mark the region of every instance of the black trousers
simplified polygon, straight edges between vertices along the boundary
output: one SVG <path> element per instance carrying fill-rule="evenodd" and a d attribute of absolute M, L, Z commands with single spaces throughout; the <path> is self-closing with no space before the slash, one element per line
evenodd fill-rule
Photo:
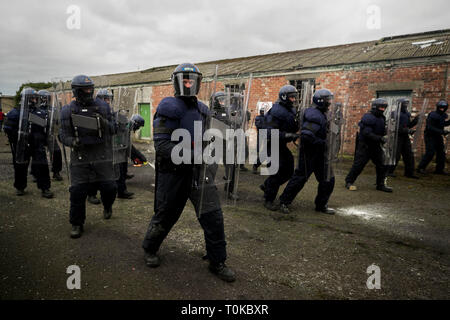
<path fill-rule="evenodd" d="M 443 141 L 443 137 L 435 135 L 425 134 L 425 142 L 426 152 L 418 166 L 419 169 L 425 169 L 432 160 L 436 153 L 436 165 L 435 172 L 443 172 L 445 167 L 445 147 Z"/>
<path fill-rule="evenodd" d="M 291 152 L 288 148 L 286 144 L 280 144 L 279 155 L 279 168 L 277 173 L 268 177 L 264 182 L 265 189 L 264 196 L 265 200 L 268 201 L 273 202 L 275 199 L 279 190 L 280 186 L 287 182 L 292 176 L 294 169 L 294 160 L 293 156 Z"/>
<path fill-rule="evenodd" d="M 377 186 L 383 186 L 385 183 L 387 168 L 383 163 L 383 152 L 380 145 L 377 143 L 371 143 L 369 144 L 364 141 L 359 140 L 356 147 L 354 161 L 353 165 L 345 180 L 346 183 L 354 183 L 370 159 L 376 165 L 376 182 Z"/>
<path fill-rule="evenodd" d="M 61 172 L 62 168 L 62 154 L 60 149 L 58 148 L 53 150 L 52 161 L 52 171 L 54 174 L 57 173 Z"/>
<path fill-rule="evenodd" d="M 316 198 L 315 199 L 315 204 L 317 208 L 322 208 L 326 206 L 331 195 L 334 189 L 335 179 L 333 175 L 327 182 L 325 179 L 327 167 L 325 161 L 325 153 L 323 147 L 301 142 L 301 146 L 299 154 L 299 161 L 298 166 L 293 175 L 290 179 L 281 196 L 280 197 L 280 203 L 285 204 L 291 204 L 297 195 L 303 188 L 305 184 L 313 172 L 319 184 Z"/>
<path fill-rule="evenodd" d="M 189 198 L 193 202 L 199 223 L 203 229 L 208 259 L 213 263 L 220 263 L 226 261 L 226 243 L 225 238 L 223 216 L 217 191 L 215 184 L 205 185 L 202 198 L 201 193 L 201 188 L 193 186 L 193 178 L 197 175 L 191 170 L 188 169 L 175 172 L 162 172 L 157 170 L 155 198 L 155 212 L 151 220 L 142 245 L 145 251 L 151 253 L 155 253 L 159 250 L 160 246 L 174 225 L 178 220 Z M 208 181 L 213 181 L 212 176 Z"/>
<path fill-rule="evenodd" d="M 261 167 L 260 154 L 259 156 L 260 150 L 260 144 L 259 129 L 257 129 L 257 162 L 258 163 L 254 164 L 254 168 L 256 168 L 257 169 L 260 165 Z"/>
<path fill-rule="evenodd" d="M 82 225 L 85 223 L 86 215 L 86 200 L 89 191 L 92 187 L 92 183 L 81 183 L 83 184 L 74 185 L 69 188 L 70 196 L 70 218 L 69 220 L 72 225 Z M 116 196 L 116 185 L 115 181 L 100 181 L 96 183 L 98 188 L 101 194 L 101 198 L 104 208 L 107 209 L 111 208 L 115 200 Z"/>
<path fill-rule="evenodd" d="M 389 166 L 388 172 L 393 173 L 395 170 L 401 157 L 402 156 L 405 167 L 404 176 L 410 176 L 414 174 L 414 155 L 412 151 L 411 141 L 410 140 L 409 135 L 399 135 L 398 138 L 396 156 L 396 164 L 393 166 Z"/>
<path fill-rule="evenodd" d="M 34 175 L 37 181 L 37 187 L 42 190 L 50 189 L 51 185 L 48 165 L 45 151 L 44 147 L 30 147 L 25 150 L 25 155 L 26 163 L 20 163 L 20 164 L 16 162 L 16 149 L 17 145 L 16 142 L 11 142 L 10 140 L 10 145 L 13 158 L 14 172 L 14 187 L 17 189 L 24 190 L 27 186 L 27 181 L 28 169 L 31 159 L 31 171 Z"/>
<path fill-rule="evenodd" d="M 122 195 L 127 189 L 126 182 L 126 178 L 128 167 L 128 166 L 127 162 L 125 162 L 117 164 L 119 172 L 119 179 L 116 181 L 117 185 L 117 189 L 118 195 Z"/>

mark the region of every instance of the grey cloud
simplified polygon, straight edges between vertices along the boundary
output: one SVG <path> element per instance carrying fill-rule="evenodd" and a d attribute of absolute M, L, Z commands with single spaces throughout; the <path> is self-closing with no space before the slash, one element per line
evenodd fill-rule
<path fill-rule="evenodd" d="M 287 0 L 271 1 L 210 1 L 204 0 L 178 1 L 141 1 L 137 0 L 91 1 L 84 0 L 40 1 L 29 1 L 17 0 L 13 2 L 1 2 L 0 41 L 0 91 L 12 94 L 24 81 L 48 81 L 55 77 L 70 77 L 80 73 L 94 75 L 123 72 L 189 61 L 195 62 L 255 55 L 372 40 L 387 36 L 448 28 L 448 13 L 450 5 L 446 0 L 424 1 L 415 0 L 411 1 L 365 0 L 361 1 L 291 1 Z M 81 30 L 70 30 L 66 29 L 67 7 L 74 4 L 81 8 Z M 369 30 L 366 26 L 367 16 L 366 9 L 373 3 L 381 8 L 381 30 Z"/>

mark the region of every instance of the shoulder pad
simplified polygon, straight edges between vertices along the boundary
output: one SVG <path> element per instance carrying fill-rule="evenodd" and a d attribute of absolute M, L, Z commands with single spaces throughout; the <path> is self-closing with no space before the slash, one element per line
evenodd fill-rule
<path fill-rule="evenodd" d="M 19 118 L 20 114 L 20 112 L 15 108 L 13 108 L 13 109 L 9 111 L 6 115 L 7 118 L 11 120 L 12 119 Z"/>
<path fill-rule="evenodd" d="M 287 116 L 287 110 L 283 107 L 277 103 L 273 105 L 269 112 L 272 116 L 281 120 L 286 120 Z"/>
<path fill-rule="evenodd" d="M 159 104 L 157 108 L 156 113 L 162 116 L 169 118 L 178 119 L 182 118 L 185 112 L 185 107 L 183 106 L 183 102 L 179 100 L 174 97 L 165 97 Z"/>
<path fill-rule="evenodd" d="M 317 123 L 321 123 L 321 121 L 323 118 L 322 114 L 318 109 L 314 107 L 310 107 L 305 110 L 304 116 L 304 120 L 313 122 Z"/>
<path fill-rule="evenodd" d="M 362 124 L 370 126 L 375 124 L 376 122 L 376 118 L 373 114 L 369 113 L 365 113 L 361 120 L 361 122 Z"/>
<path fill-rule="evenodd" d="M 438 113 L 439 112 L 433 111 L 429 114 L 429 118 L 435 120 L 440 120 L 444 117 Z"/>
<path fill-rule="evenodd" d="M 210 110 L 209 109 L 205 104 L 200 101 L 198 101 L 198 106 L 200 114 L 201 112 L 204 116 L 208 116 L 210 114 Z"/>

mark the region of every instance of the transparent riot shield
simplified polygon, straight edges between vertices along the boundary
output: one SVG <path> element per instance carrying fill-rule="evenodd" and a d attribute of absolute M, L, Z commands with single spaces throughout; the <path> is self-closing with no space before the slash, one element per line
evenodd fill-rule
<path fill-rule="evenodd" d="M 388 107 L 385 112 L 385 117 L 386 121 L 385 123 L 386 133 L 385 137 L 386 141 L 382 146 L 383 152 L 383 164 L 386 166 L 390 166 L 395 165 L 396 161 L 397 144 L 398 138 L 399 121 L 401 108 L 399 103 Z"/>
<path fill-rule="evenodd" d="M 30 155 L 31 124 L 29 121 L 30 111 L 31 106 L 37 104 L 38 97 L 34 89 L 29 88 L 25 88 L 22 92 L 21 100 L 20 105 L 20 112 L 18 128 L 18 136 L 15 153 L 16 159 L 16 163 L 21 164 L 28 163 Z"/>
<path fill-rule="evenodd" d="M 130 156 L 131 137 L 130 128 L 130 122 L 128 117 L 128 113 L 124 110 L 120 110 L 114 113 L 117 132 L 113 136 L 113 150 L 114 164 L 123 163 L 127 163 Z"/>
<path fill-rule="evenodd" d="M 302 87 L 299 98 L 299 102 L 297 108 L 296 116 L 297 124 L 299 129 L 298 133 L 300 136 L 297 143 L 297 160 L 298 158 L 297 168 L 300 168 L 300 159 L 302 158 L 300 154 L 302 147 L 302 141 L 301 134 L 304 118 L 304 113 L 307 108 L 311 106 L 312 102 L 312 99 L 314 91 L 314 85 L 306 81 L 302 83 Z M 293 143 L 296 144 L 296 142 Z"/>
<path fill-rule="evenodd" d="M 130 116 L 136 103 L 138 91 L 136 88 L 128 88 L 120 87 L 118 90 L 118 98 L 112 100 L 116 125 L 117 130 L 113 137 L 114 161 L 115 164 L 122 163 L 127 163 L 131 152 L 131 129 Z"/>
<path fill-rule="evenodd" d="M 70 181 L 71 185 L 75 185 L 94 182 L 116 180 L 118 176 L 113 164 L 114 159 L 113 146 L 113 136 L 116 131 L 116 127 L 113 116 L 109 113 L 100 112 L 97 100 L 91 105 L 80 105 L 78 102 L 68 103 L 68 96 L 63 91 L 62 98 L 65 105 L 61 111 L 60 126 L 61 124 L 59 137 L 64 149 L 64 157 L 68 164 L 70 175 Z"/>
<path fill-rule="evenodd" d="M 247 133 L 250 117 L 250 112 L 248 111 L 253 75 L 251 72 L 247 79 L 243 79 L 247 89 L 240 94 L 235 94 L 231 101 L 230 108 L 231 113 L 235 112 L 234 130 L 233 139 L 236 144 L 236 147 L 232 146 L 228 149 L 230 153 L 234 150 L 236 159 L 234 163 L 234 173 L 235 179 L 234 186 L 232 186 L 232 198 L 228 197 L 227 205 L 235 206 L 237 200 L 244 198 L 244 194 L 238 190 L 239 183 L 241 176 L 242 166 L 245 166 L 247 158 L 249 154 L 248 138 Z M 228 187 L 229 189 L 231 186 L 231 182 Z M 227 142 L 231 142 L 230 138 Z"/>
<path fill-rule="evenodd" d="M 220 143 L 219 139 L 216 139 L 217 133 L 211 126 L 213 117 L 212 116 L 212 112 L 211 112 L 202 123 L 201 132 L 203 136 L 201 150 L 199 155 L 197 150 L 194 145 L 194 173 L 193 189 L 201 194 L 198 208 L 198 218 L 200 219 L 201 215 L 217 205 L 217 201 L 216 184 L 215 182 L 218 168 L 217 157 L 221 150 L 215 146 Z M 203 87 L 203 91 L 198 95 L 198 99 L 207 103 L 216 92 L 218 65 L 216 65 L 214 76 L 212 83 L 204 84 Z M 210 110 L 213 105 L 209 105 Z"/>
<path fill-rule="evenodd" d="M 417 152 L 419 148 L 420 145 L 423 145 L 424 133 L 426 118 L 425 112 L 428 105 L 428 100 L 426 97 L 423 102 L 422 108 L 418 114 L 418 120 L 417 124 L 415 128 L 416 130 L 414 134 L 412 145 L 412 151 L 415 157 L 417 157 Z"/>
<path fill-rule="evenodd" d="M 51 163 L 55 162 L 55 157 L 61 157 L 61 151 L 57 141 L 57 137 L 59 133 L 60 125 L 60 104 L 59 106 L 56 90 L 56 83 L 54 83 L 52 88 L 53 88 L 51 95 L 51 101 L 48 108 L 49 128 L 48 130 L 49 132 L 47 139 L 48 143 L 48 150 Z"/>
<path fill-rule="evenodd" d="M 339 153 L 342 143 L 343 136 L 342 134 L 342 130 L 344 122 L 342 103 L 333 103 L 330 107 L 330 109 L 327 114 L 327 134 L 326 138 L 325 161 L 325 181 L 330 181 L 334 176 L 334 172 L 335 166 L 339 159 Z"/>

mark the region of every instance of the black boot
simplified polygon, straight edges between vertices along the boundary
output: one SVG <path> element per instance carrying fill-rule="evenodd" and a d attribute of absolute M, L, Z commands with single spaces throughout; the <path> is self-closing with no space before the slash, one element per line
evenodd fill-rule
<path fill-rule="evenodd" d="M 236 280 L 234 271 L 232 270 L 223 263 L 216 264 L 210 263 L 209 266 L 209 270 L 219 278 L 224 281 L 229 282 L 233 282 Z"/>
<path fill-rule="evenodd" d="M 279 208 L 279 206 L 273 202 L 271 201 L 265 201 L 264 206 L 266 208 L 272 211 L 277 211 Z"/>
<path fill-rule="evenodd" d="M 358 188 L 351 183 L 349 181 L 348 184 L 347 182 L 345 186 L 348 190 L 352 191 L 356 191 L 357 189 Z"/>
<path fill-rule="evenodd" d="M 289 214 L 290 212 L 290 210 L 287 204 L 280 204 L 280 208 L 279 210 L 284 214 Z"/>
<path fill-rule="evenodd" d="M 101 201 L 100 200 L 95 197 L 97 196 L 88 196 L 88 202 L 92 204 L 97 205 L 101 203 Z"/>
<path fill-rule="evenodd" d="M 48 189 L 44 190 L 42 190 L 42 197 L 49 198 L 47 199 L 53 198 L 54 194 Z"/>
<path fill-rule="evenodd" d="M 83 226 L 81 225 L 72 225 L 72 229 L 70 235 L 71 238 L 77 238 L 81 237 L 83 230 Z"/>
<path fill-rule="evenodd" d="M 242 166 L 241 164 L 239 168 L 241 172 L 245 172 L 250 170 L 248 169 L 242 164 Z"/>
<path fill-rule="evenodd" d="M 57 181 L 62 181 L 63 179 L 59 173 L 60 172 L 55 172 L 53 175 L 53 179 Z"/>
<path fill-rule="evenodd" d="M 104 213 L 103 211 L 104 219 L 110 219 L 112 215 L 112 207 L 108 207 L 110 208 L 104 208 Z"/>
<path fill-rule="evenodd" d="M 144 257 L 146 265 L 149 267 L 154 268 L 158 267 L 160 265 L 161 261 L 158 255 L 146 252 Z"/>
<path fill-rule="evenodd" d="M 417 170 L 417 173 L 422 174 L 426 174 L 426 171 L 425 170 L 421 168 L 417 168 L 416 172 Z"/>
<path fill-rule="evenodd" d="M 326 205 L 322 207 L 317 207 L 316 206 L 315 211 L 324 213 L 329 215 L 333 215 L 335 214 L 335 210 L 331 208 L 327 208 L 329 207 Z"/>
<path fill-rule="evenodd" d="M 392 172 L 388 172 L 387 175 L 389 177 L 396 177 L 396 175 Z"/>
<path fill-rule="evenodd" d="M 123 199 L 132 199 L 132 196 L 135 194 L 131 192 L 129 192 L 126 190 L 122 193 L 117 195 L 119 196 L 116 197 Z"/>
<path fill-rule="evenodd" d="M 390 193 L 394 192 L 393 191 L 393 189 L 389 187 L 388 187 L 385 185 L 379 185 L 381 186 L 377 186 L 376 189 L 376 190 L 385 192 Z"/>
<path fill-rule="evenodd" d="M 241 198 L 237 197 L 239 196 L 233 193 L 228 193 L 228 199 L 230 200 L 237 201 Z"/>

